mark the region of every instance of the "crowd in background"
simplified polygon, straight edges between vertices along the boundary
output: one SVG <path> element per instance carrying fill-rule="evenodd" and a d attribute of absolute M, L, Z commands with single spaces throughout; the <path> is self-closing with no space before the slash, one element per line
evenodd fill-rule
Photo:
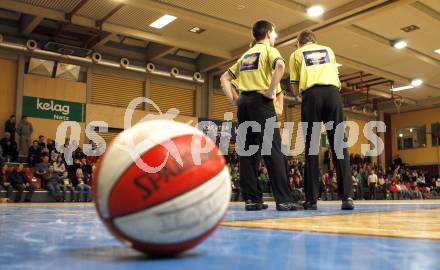
<path fill-rule="evenodd" d="M 11 116 L 5 124 L 5 135 L 0 141 L 0 162 L 1 166 L 0 175 L 0 190 L 6 190 L 6 196 L 8 200 L 18 202 L 22 200 L 23 192 L 28 191 L 23 201 L 30 202 L 36 189 L 46 189 L 55 201 L 59 202 L 68 200 L 71 201 L 91 201 L 91 184 L 97 160 L 96 156 L 86 156 L 79 146 L 72 152 L 73 164 L 68 165 L 63 154 L 57 151 L 55 145 L 55 141 L 49 138 L 47 139 L 42 135 L 38 136 L 38 140 L 30 141 L 33 130 L 32 126 L 24 116 L 17 129 L 15 129 L 15 117 Z M 26 151 L 22 149 L 18 149 L 14 134 L 18 134 L 20 139 L 20 148 L 27 147 Z M 66 139 L 64 147 L 68 148 L 70 141 Z M 22 158 L 25 152 L 25 160 L 19 160 L 19 153 Z M 23 132 L 23 126 L 27 125 L 25 134 Z M 96 144 L 91 141 L 88 142 L 96 148 Z M 79 145 L 76 141 L 71 143 L 75 145 Z"/>
<path fill-rule="evenodd" d="M 21 200 L 23 191 L 28 191 L 24 200 L 26 202 L 32 200 L 33 192 L 37 189 L 47 189 L 56 202 L 66 201 L 69 197 L 70 201 L 91 201 L 91 184 L 94 171 L 96 167 L 97 157 L 85 155 L 79 146 L 73 153 L 73 164 L 69 165 L 66 162 L 63 154 L 59 153 L 55 147 L 53 140 L 49 139 L 45 140 L 44 136 L 39 136 L 39 140 L 34 140 L 30 149 L 29 147 L 26 168 L 22 162 L 11 166 L 11 163 L 3 162 L 0 173 L 0 190 L 4 188 L 7 192 L 7 198 L 17 202 Z M 12 190 L 18 191 L 14 198 Z M 66 140 L 66 146 L 70 142 Z"/>
<path fill-rule="evenodd" d="M 35 189 L 46 189 L 55 201 L 91 201 L 91 183 L 97 160 L 96 156 L 86 156 L 79 145 L 72 154 L 73 158 L 73 164 L 68 166 L 63 155 L 57 151 L 54 140 L 40 135 L 37 140 L 31 141 L 33 134 L 32 124 L 24 116 L 17 126 L 15 116 L 11 116 L 5 123 L 5 132 L 4 137 L 0 139 L 0 190 L 6 190 L 9 201 L 21 201 L 23 192 L 28 191 L 23 201 L 31 201 Z M 393 165 L 386 170 L 372 161 L 371 157 L 363 157 L 357 154 L 350 156 L 354 194 L 356 200 L 368 199 L 421 199 L 440 198 L 440 178 L 421 170 L 413 170 L 407 167 L 398 156 L 393 162 Z M 330 152 L 326 151 L 323 157 L 324 168 L 321 169 L 320 200 L 337 200 L 337 175 L 333 169 Z M 289 178 L 289 185 L 296 200 L 302 200 L 304 196 L 304 162 L 286 158 L 286 165 Z M 232 189 L 235 195 L 235 199 L 239 200 L 240 190 L 239 158 L 235 150 L 226 157 L 232 177 Z M 262 161 L 258 171 L 259 179 L 258 188 L 264 193 L 271 193 L 270 180 L 267 169 Z M 17 163 L 19 156 L 26 156 L 25 160 Z M 70 143 L 67 138 L 64 147 L 69 148 Z M 96 149 L 94 142 L 88 142 Z M 15 141 L 17 133 L 19 144 Z M 78 146 L 78 141 L 71 143 Z"/>
<path fill-rule="evenodd" d="M 355 199 L 360 200 L 371 200 L 386 199 L 390 200 L 411 199 L 427 199 L 440 198 L 440 178 L 434 175 L 430 176 L 428 172 L 420 170 L 409 169 L 398 156 L 394 161 L 393 165 L 386 169 L 386 170 L 372 161 L 370 157 L 365 157 L 356 154 L 350 156 L 350 161 L 352 172 L 352 179 Z M 336 173 L 333 169 L 331 160 L 325 160 L 329 153 L 325 153 L 323 158 L 325 166 L 321 171 L 320 192 L 319 196 L 321 200 L 338 200 L 337 191 L 337 177 Z M 289 185 L 296 200 L 302 200 L 304 197 L 304 163 L 293 159 L 287 161 L 288 167 Z M 237 153 L 233 152 L 226 157 L 232 176 L 232 189 L 235 196 L 235 201 L 239 199 L 240 188 L 239 177 L 239 165 Z M 271 193 L 270 179 L 263 161 L 259 168 L 259 189 L 264 193 Z"/>

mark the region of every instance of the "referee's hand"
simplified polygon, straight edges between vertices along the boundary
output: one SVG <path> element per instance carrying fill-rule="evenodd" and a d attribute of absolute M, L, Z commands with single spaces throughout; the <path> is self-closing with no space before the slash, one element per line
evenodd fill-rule
<path fill-rule="evenodd" d="M 278 118 L 279 118 L 281 117 L 283 113 L 283 109 L 276 105 L 275 107 L 275 111 Z"/>
<path fill-rule="evenodd" d="M 239 96 L 232 101 L 233 106 L 238 106 L 239 101 L 240 97 Z"/>
<path fill-rule="evenodd" d="M 274 98 L 273 95 L 273 91 L 268 91 L 270 90 L 266 91 L 263 95 L 267 98 L 272 99 Z"/>

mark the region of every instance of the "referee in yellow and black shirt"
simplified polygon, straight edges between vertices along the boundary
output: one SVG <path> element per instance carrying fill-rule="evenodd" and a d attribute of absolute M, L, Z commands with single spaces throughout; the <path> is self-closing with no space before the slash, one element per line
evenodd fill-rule
<path fill-rule="evenodd" d="M 249 121 L 255 121 L 261 126 L 261 130 L 257 131 L 249 127 L 244 134 L 239 134 L 239 140 L 244 142 L 244 150 L 248 151 L 252 148 L 258 147 L 258 151 L 251 156 L 239 155 L 240 184 L 243 198 L 245 202 L 245 209 L 249 211 L 265 209 L 267 205 L 262 202 L 262 193 L 258 184 L 258 173 L 261 156 L 261 150 L 263 143 L 263 137 L 267 119 L 276 118 L 276 113 L 280 114 L 281 107 L 274 104 L 282 104 L 283 95 L 279 83 L 285 71 L 285 63 L 277 49 L 273 48 L 276 34 L 274 25 L 267 21 L 257 21 L 253 27 L 253 35 L 255 43 L 229 70 L 222 75 L 221 80 L 223 90 L 232 103 L 238 106 L 237 115 L 240 125 Z M 276 209 L 280 211 L 286 211 L 302 209 L 301 205 L 294 203 L 288 184 L 287 171 L 281 147 L 281 139 L 279 129 L 275 127 L 271 144 L 270 155 L 263 154 L 263 158 L 267 167 L 274 197 L 276 202 Z M 232 84 L 234 80 L 234 85 L 240 92 L 239 96 Z M 275 97 L 278 102 L 274 102 Z"/>
<path fill-rule="evenodd" d="M 311 31 L 307 30 L 300 33 L 297 38 L 297 45 L 298 49 L 291 55 L 290 62 L 290 79 L 294 94 L 301 93 L 302 97 L 301 112 L 301 122 L 308 122 L 307 131 L 304 133 L 305 137 L 305 153 L 306 161 L 304 177 L 304 185 L 306 201 L 303 207 L 307 210 L 316 210 L 319 190 L 320 177 L 319 170 L 319 156 L 315 153 L 311 153 L 312 129 L 314 123 L 328 122 L 333 121 L 333 129 L 326 130 L 333 156 L 333 160 L 336 164 L 336 171 L 338 182 L 338 193 L 342 200 L 341 210 L 350 210 L 354 209 L 352 197 L 352 182 L 348 150 L 345 148 L 339 149 L 335 152 L 335 147 L 343 147 L 340 142 L 335 144 L 335 131 L 337 126 L 344 121 L 343 106 L 342 99 L 339 92 L 341 85 L 339 78 L 334 52 L 328 47 L 317 44 L 315 36 Z M 338 156 L 334 153 L 343 153 L 343 155 Z M 315 150 L 317 146 L 312 146 Z"/>

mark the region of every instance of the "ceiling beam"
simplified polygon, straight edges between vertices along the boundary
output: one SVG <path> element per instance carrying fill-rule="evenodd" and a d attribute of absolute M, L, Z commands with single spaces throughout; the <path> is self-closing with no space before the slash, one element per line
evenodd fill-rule
<path fill-rule="evenodd" d="M 121 3 L 114 8 L 102 18 L 100 20 L 96 21 L 96 26 L 98 27 L 102 27 L 102 24 L 106 21 L 117 12 L 125 5 Z"/>
<path fill-rule="evenodd" d="M 158 59 L 153 63 L 155 64 L 162 65 L 171 67 L 175 67 L 189 71 L 197 71 L 196 64 L 195 66 L 195 61 L 191 59 L 184 59 L 187 61 L 182 61 L 181 57 L 178 57 L 169 55 Z"/>
<path fill-rule="evenodd" d="M 366 64 L 357 61 L 340 55 L 336 55 L 337 62 L 349 67 L 379 76 L 388 79 L 405 84 L 409 84 L 412 78 L 409 78 L 383 69 Z M 438 91 L 440 90 L 440 88 L 434 86 L 426 83 L 422 86 L 431 90 Z"/>
<path fill-rule="evenodd" d="M 224 58 L 230 58 L 232 57 L 230 52 L 225 50 L 209 47 L 194 41 L 184 41 L 180 39 L 171 37 L 165 37 L 161 35 L 149 32 L 134 29 L 127 27 L 106 22 L 104 22 L 102 26 L 102 31 L 105 31 L 135 38 L 167 45 L 189 50 L 196 51 L 206 54 Z M 66 22 L 64 12 L 40 7 L 24 3 L 11 0 L 0 0 L 0 8 L 38 16 L 39 15 L 44 14 L 46 18 L 62 22 Z M 96 28 L 95 23 L 92 19 L 77 15 L 72 16 L 72 23 L 82 26 L 92 28 Z"/>
<path fill-rule="evenodd" d="M 179 18 L 193 22 L 193 23 L 206 25 L 213 28 L 248 37 L 250 33 L 251 27 L 242 25 L 226 20 L 191 10 L 174 5 L 166 3 L 153 0 L 125 0 L 125 4 L 130 6 L 137 7 L 143 9 L 157 11 L 161 13 L 175 16 Z"/>
<path fill-rule="evenodd" d="M 44 17 L 24 14 L 21 19 L 21 32 L 23 36 L 29 36 L 38 26 L 44 19 Z"/>
<path fill-rule="evenodd" d="M 383 13 L 396 8 L 407 5 L 415 1 L 413 0 L 390 0 L 386 1 L 380 0 L 356 0 L 337 8 L 329 12 L 324 16 L 333 16 L 332 20 L 314 30 L 314 31 L 327 30 L 334 28 L 344 27 L 345 26 L 350 25 L 357 21 L 379 14 Z M 331 14 L 336 11 L 340 11 L 340 14 Z"/>
<path fill-rule="evenodd" d="M 89 47 L 91 49 L 98 47 L 104 46 L 107 42 L 111 40 L 115 37 L 116 37 L 116 34 L 112 33 L 107 33 L 107 34 L 94 44 L 90 44 Z"/>
<path fill-rule="evenodd" d="M 130 46 L 125 45 L 118 43 L 110 41 L 104 46 L 102 46 L 98 48 L 96 48 L 96 51 L 105 54 L 121 57 L 125 57 L 131 60 L 136 60 L 142 62 L 146 61 L 144 50 L 141 48 Z"/>
<path fill-rule="evenodd" d="M 383 0 L 356 0 L 331 10 L 325 13 L 322 17 L 323 20 L 313 20 L 309 18 L 297 24 L 288 27 L 279 31 L 279 37 L 277 41 L 276 48 L 280 49 L 281 48 L 296 43 L 296 37 L 303 29 L 322 30 L 331 24 L 336 24 L 346 20 L 352 20 L 352 14 L 367 10 L 369 12 L 372 7 L 383 4 Z M 232 56 L 232 59 L 224 60 L 218 60 L 217 63 L 209 65 L 213 69 L 218 68 L 238 58 L 249 48 L 246 45 L 231 52 Z M 291 1 L 277 0 L 270 0 L 272 4 L 284 5 L 287 8 L 289 4 L 291 8 L 301 12 L 305 10 L 305 6 L 297 5 Z M 392 1 L 392 7 L 396 5 L 393 0 Z M 402 0 L 404 3 L 406 0 Z"/>
<path fill-rule="evenodd" d="M 355 25 L 351 25 L 344 28 L 348 30 L 357 35 L 374 41 L 382 45 L 387 48 L 392 48 L 392 41 L 382 36 L 360 27 Z M 419 60 L 437 67 L 440 67 L 440 61 L 414 49 L 407 47 L 399 51 L 401 51 L 409 56 L 413 57 Z"/>
<path fill-rule="evenodd" d="M 219 66 L 220 63 L 224 64 L 225 63 L 231 60 L 217 57 L 201 54 L 197 59 L 197 67 L 199 72 L 205 72 L 213 69 Z"/>
<path fill-rule="evenodd" d="M 422 3 L 422 2 L 417 1 L 415 2 L 410 4 L 410 6 L 414 7 L 414 8 L 431 18 L 438 22 L 439 20 L 440 22 L 440 13 L 428 6 Z"/>
<path fill-rule="evenodd" d="M 336 55 L 336 58 L 338 62 L 349 67 L 368 73 L 373 74 L 377 76 L 382 77 L 393 80 L 394 81 L 404 83 L 408 83 L 410 82 L 410 78 L 405 77 L 376 67 L 362 63 L 352 59 L 345 57 L 341 55 Z"/>
<path fill-rule="evenodd" d="M 302 17 L 307 18 L 312 21 L 321 22 L 323 19 L 319 17 L 317 18 L 312 18 L 307 15 L 307 6 L 303 4 L 294 1 L 288 0 L 268 0 L 266 4 L 276 7 L 280 7 L 288 9 L 291 11 L 295 12 L 297 15 L 301 15 Z"/>
<path fill-rule="evenodd" d="M 71 11 L 65 14 L 66 20 L 70 21 L 73 15 L 74 15 L 90 0 L 81 0 Z"/>
<path fill-rule="evenodd" d="M 104 23 L 102 29 L 105 31 L 112 32 L 135 38 L 154 42 L 166 45 L 173 46 L 184 49 L 196 51 L 207 54 L 220 57 L 227 58 L 231 58 L 230 52 L 212 47 L 208 47 L 203 44 L 193 41 L 183 41 L 183 40 L 170 37 L 165 37 L 161 35 L 144 31 L 133 29 L 118 25 L 109 23 Z"/>
<path fill-rule="evenodd" d="M 167 55 L 176 51 L 177 49 L 176 47 L 172 46 L 165 45 L 154 43 L 150 43 L 147 48 L 146 57 L 147 61 L 154 61 Z"/>

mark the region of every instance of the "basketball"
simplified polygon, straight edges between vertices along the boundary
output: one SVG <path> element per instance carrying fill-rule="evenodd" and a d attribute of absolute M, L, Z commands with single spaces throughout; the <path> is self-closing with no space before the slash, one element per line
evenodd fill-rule
<path fill-rule="evenodd" d="M 123 132 L 108 147 L 97 168 L 93 184 L 95 205 L 100 218 L 115 237 L 132 248 L 151 255 L 174 255 L 194 247 L 208 237 L 221 222 L 227 209 L 231 193 L 230 176 L 223 157 L 214 142 L 197 129 L 189 125 L 167 120 L 153 120 L 142 122 Z"/>

